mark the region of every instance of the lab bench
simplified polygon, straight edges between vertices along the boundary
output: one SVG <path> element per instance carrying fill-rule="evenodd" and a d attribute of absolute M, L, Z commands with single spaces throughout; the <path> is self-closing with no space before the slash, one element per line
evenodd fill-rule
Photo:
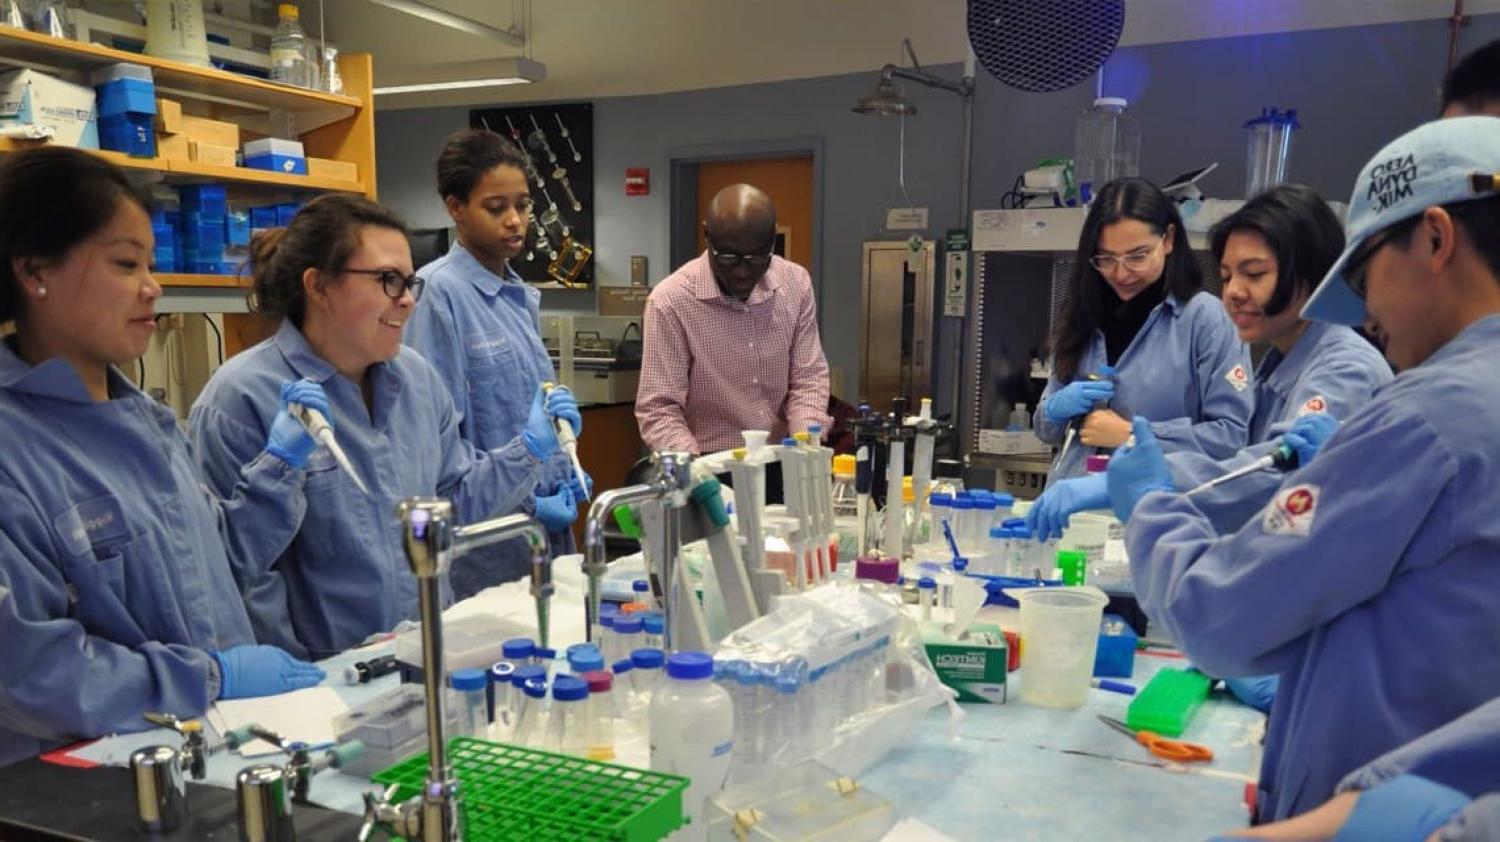
<path fill-rule="evenodd" d="M 915 734 L 857 779 L 864 786 L 894 803 L 898 815 L 916 817 L 953 839 L 1203 839 L 1246 824 L 1245 786 L 1252 781 L 1264 716 L 1218 694 L 1208 699 L 1180 739 L 1208 745 L 1216 754 L 1213 763 L 1181 766 L 1156 760 L 1141 746 L 1097 721 L 1098 713 L 1124 719 L 1130 697 L 1093 688 L 1079 710 L 1055 710 L 1030 706 L 1018 699 L 1024 670 L 1011 674 L 1008 703 L 964 705 L 964 717 L 953 735 L 946 705 L 930 710 Z M 34 760 L 0 769 L 0 839 L 127 839 L 133 811 L 127 773 L 122 768 L 62 769 Z M 379 787 L 330 769 L 313 780 L 312 801 L 340 814 L 299 804 L 296 821 L 309 830 L 302 838 L 352 838 L 363 793 Z M 190 784 L 191 831 L 160 838 L 233 839 L 233 774 L 248 761 L 220 753 L 209 760 L 206 785 Z M 397 686 L 395 674 L 364 685 L 346 686 L 337 679 L 345 665 L 392 651 L 390 643 L 342 654 L 323 663 L 331 686 L 353 707 Z M 120 764 L 135 748 L 156 743 L 179 744 L 174 733 L 158 731 L 101 741 L 74 755 Z M 1183 667 L 1183 659 L 1144 650 L 1138 654 L 1130 682 L 1142 688 L 1163 667 Z M 568 631 L 554 627 L 555 647 L 578 635 L 582 627 Z M 459 607 L 489 610 L 482 594 Z"/>

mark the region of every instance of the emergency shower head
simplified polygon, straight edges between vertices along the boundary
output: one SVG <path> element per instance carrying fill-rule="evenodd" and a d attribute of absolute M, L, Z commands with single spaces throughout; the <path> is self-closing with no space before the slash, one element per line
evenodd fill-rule
<path fill-rule="evenodd" d="M 911 116 L 917 113 L 916 106 L 898 93 L 892 79 L 882 76 L 873 95 L 861 99 L 851 110 L 856 113 L 880 116 Z"/>

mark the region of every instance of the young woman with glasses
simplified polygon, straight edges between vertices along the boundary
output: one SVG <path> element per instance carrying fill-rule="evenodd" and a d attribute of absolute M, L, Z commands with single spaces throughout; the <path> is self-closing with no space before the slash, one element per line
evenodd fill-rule
<path fill-rule="evenodd" d="M 281 321 L 277 334 L 227 361 L 213 376 L 191 411 L 190 426 L 203 470 L 214 486 L 232 489 L 241 465 L 254 455 L 249 446 L 271 425 L 270 413 L 247 396 L 262 393 L 267 383 L 302 377 L 324 385 L 339 442 L 369 493 L 363 492 L 326 449 L 314 452 L 309 460 L 297 535 L 285 552 L 258 568 L 237 571 L 258 637 L 318 657 L 330 656 L 417 615 L 416 584 L 403 555 L 394 513 L 398 500 L 414 495 L 450 498 L 465 522 L 533 507 L 532 491 L 546 461 L 558 450 L 552 419 L 577 415 L 567 392 L 534 393 L 524 432 L 500 447 L 480 451 L 459 435 L 456 413 L 439 376 L 419 354 L 401 344 L 402 332 L 424 284 L 414 273 L 404 225 L 386 209 L 359 196 L 331 193 L 311 201 L 286 228 L 264 231 L 253 240 L 251 261 L 255 311 Z"/>
<path fill-rule="evenodd" d="M 1153 184 L 1140 178 L 1124 178 L 1106 184 L 1090 207 L 1080 238 L 1062 318 L 1055 333 L 1051 374 L 1033 424 L 1040 439 L 1062 448 L 1049 474 L 1049 481 L 1083 474 L 1086 454 L 1113 450 L 1128 439 L 1132 415 L 1148 417 L 1165 449 L 1198 451 L 1214 458 L 1226 458 L 1244 446 L 1253 404 L 1249 354 L 1219 302 L 1203 290 L 1201 274 L 1174 203 Z"/>

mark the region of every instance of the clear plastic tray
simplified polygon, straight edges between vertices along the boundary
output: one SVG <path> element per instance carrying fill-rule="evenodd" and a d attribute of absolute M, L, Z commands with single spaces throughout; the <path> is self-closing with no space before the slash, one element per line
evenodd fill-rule
<path fill-rule="evenodd" d="M 896 814 L 891 803 L 816 761 L 806 761 L 776 775 L 733 787 L 709 799 L 706 810 L 708 840 L 712 842 L 742 842 L 746 840 L 833 840 L 878 839 L 895 824 Z"/>

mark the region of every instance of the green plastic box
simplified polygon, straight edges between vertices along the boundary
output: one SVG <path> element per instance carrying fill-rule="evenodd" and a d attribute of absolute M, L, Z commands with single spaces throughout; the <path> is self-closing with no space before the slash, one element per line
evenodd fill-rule
<path fill-rule="evenodd" d="M 1129 704 L 1126 722 L 1135 731 L 1149 731 L 1166 737 L 1177 737 L 1182 734 L 1209 693 L 1213 680 L 1199 671 L 1169 668 L 1159 671 Z"/>

